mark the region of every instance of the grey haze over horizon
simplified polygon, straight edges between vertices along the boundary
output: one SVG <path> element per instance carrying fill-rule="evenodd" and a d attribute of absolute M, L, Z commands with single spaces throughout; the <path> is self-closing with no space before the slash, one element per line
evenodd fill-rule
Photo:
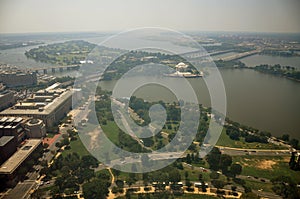
<path fill-rule="evenodd" d="M 212 32 L 216 31 L 243 32 L 289 32 L 300 33 L 300 0 L 187 0 L 183 1 L 177 0 L 154 0 L 150 1 L 142 0 L 52 0 L 0 0 L 0 33 L 23 33 L 46 32 L 90 32 L 113 31 L 119 31 L 143 27 L 159 27 L 183 31 L 205 31 Z"/>

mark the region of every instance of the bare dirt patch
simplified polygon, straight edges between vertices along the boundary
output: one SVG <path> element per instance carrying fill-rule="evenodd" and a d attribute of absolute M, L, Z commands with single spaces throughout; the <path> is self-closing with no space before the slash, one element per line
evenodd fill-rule
<path fill-rule="evenodd" d="M 284 157 L 283 160 L 283 162 L 289 162 L 290 161 L 290 157 Z"/>
<path fill-rule="evenodd" d="M 258 162 L 256 167 L 260 169 L 272 169 L 272 165 L 273 166 L 278 163 L 274 162 L 276 161 L 270 160 L 263 160 L 259 162 Z"/>

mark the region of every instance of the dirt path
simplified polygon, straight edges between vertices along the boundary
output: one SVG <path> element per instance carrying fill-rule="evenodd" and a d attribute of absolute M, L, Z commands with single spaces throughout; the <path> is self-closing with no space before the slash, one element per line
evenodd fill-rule
<path fill-rule="evenodd" d="M 115 181 L 115 178 L 111 170 L 111 168 L 108 168 L 108 170 L 111 176 L 111 185 L 109 189 L 109 194 L 107 198 L 108 199 L 114 199 L 116 197 L 114 193 L 112 193 L 112 187 Z"/>

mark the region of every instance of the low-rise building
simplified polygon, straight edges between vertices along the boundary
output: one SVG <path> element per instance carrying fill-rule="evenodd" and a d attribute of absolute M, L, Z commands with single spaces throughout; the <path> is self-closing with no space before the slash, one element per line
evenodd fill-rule
<path fill-rule="evenodd" d="M 20 72 L 6 72 L 0 74 L 0 81 L 8 87 L 14 87 L 23 86 L 36 85 L 37 83 L 37 77 L 35 72 L 26 72 L 28 73 Z"/>
<path fill-rule="evenodd" d="M 1 137 L 0 138 L 0 165 L 5 162 L 8 158 L 12 156 L 12 155 L 17 149 L 17 144 L 14 138 L 14 136 L 3 136 Z"/>
<path fill-rule="evenodd" d="M 25 162 L 30 159 L 32 154 L 37 150 L 42 148 L 42 141 L 39 139 L 30 139 L 25 141 L 24 145 L 17 151 L 7 160 L 0 166 L 0 176 L 1 180 L 5 180 L 6 186 L 13 186 L 17 183 L 18 179 L 18 169 L 25 165 Z"/>
<path fill-rule="evenodd" d="M 33 118 L 26 122 L 25 127 L 27 132 L 26 134 L 28 138 L 38 138 L 45 137 L 46 135 L 46 130 L 45 125 L 43 121 L 39 119 L 35 119 Z"/>
<path fill-rule="evenodd" d="M 19 144 L 28 138 L 40 138 L 45 137 L 46 133 L 46 130 L 45 125 L 41 119 L 28 118 L 16 117 L 0 117 L 0 138 L 3 136 L 13 136 L 15 140 L 16 143 Z"/>
<path fill-rule="evenodd" d="M 14 106 L 1 112 L 0 111 L 0 116 L 11 117 L 25 117 L 39 119 L 43 120 L 47 128 L 52 126 L 56 124 L 71 110 L 72 104 L 72 99 L 73 89 L 63 89 L 51 86 L 46 89 L 40 90 L 34 93 L 28 98 L 23 101 L 18 103 Z"/>
<path fill-rule="evenodd" d="M 1 92 L 0 93 L 0 110 L 2 110 L 11 106 L 14 104 L 15 104 L 16 100 L 13 92 L 5 90 Z"/>
<path fill-rule="evenodd" d="M 0 82 L 2 82 L 7 87 L 14 87 L 23 86 L 36 85 L 37 83 L 37 76 L 35 72 L 30 71 L 22 70 L 17 67 L 13 66 L 6 65 L 4 64 L 0 65 Z"/>
<path fill-rule="evenodd" d="M 27 118 L 15 117 L 1 117 L 0 120 L 0 137 L 5 136 L 13 136 L 15 140 L 15 142 L 19 144 L 20 143 L 24 140 L 26 139 L 26 131 L 24 127 L 25 123 L 28 119 Z"/>

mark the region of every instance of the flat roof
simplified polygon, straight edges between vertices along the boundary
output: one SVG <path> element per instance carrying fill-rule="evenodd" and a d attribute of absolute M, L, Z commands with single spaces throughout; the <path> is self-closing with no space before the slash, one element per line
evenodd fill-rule
<path fill-rule="evenodd" d="M 16 106 L 35 106 L 35 103 L 31 102 L 22 102 L 15 105 Z"/>
<path fill-rule="evenodd" d="M 44 90 L 48 91 L 51 90 L 52 90 L 58 87 L 58 85 L 59 87 L 61 83 L 57 82 L 58 83 L 55 83 Z"/>
<path fill-rule="evenodd" d="M 53 111 L 62 103 L 70 97 L 72 96 L 72 90 L 67 90 L 59 96 L 57 97 L 50 103 L 45 106 L 43 111 L 39 111 L 39 109 L 16 109 L 10 108 L 0 112 L 0 115 L 30 115 L 45 115 L 49 114 Z"/>
<path fill-rule="evenodd" d="M 12 122 L 17 118 L 13 117 L 11 117 L 7 119 L 6 122 Z"/>
<path fill-rule="evenodd" d="M 2 136 L 0 139 L 0 145 L 1 147 L 4 146 L 13 139 L 14 139 L 14 136 Z"/>
<path fill-rule="evenodd" d="M 1 118 L 0 122 L 4 122 L 9 118 L 6 117 L 2 117 L 4 118 Z"/>
<path fill-rule="evenodd" d="M 0 119 L 0 123 L 18 123 L 22 121 L 24 119 L 21 117 L 4 117 Z"/>
<path fill-rule="evenodd" d="M 42 141 L 39 139 L 28 139 L 30 140 L 26 140 L 26 142 L 22 147 L 21 149 L 20 149 L 16 152 L 5 162 L 1 165 L 0 170 L 0 174 L 12 174 L 31 153 L 40 145 Z"/>

